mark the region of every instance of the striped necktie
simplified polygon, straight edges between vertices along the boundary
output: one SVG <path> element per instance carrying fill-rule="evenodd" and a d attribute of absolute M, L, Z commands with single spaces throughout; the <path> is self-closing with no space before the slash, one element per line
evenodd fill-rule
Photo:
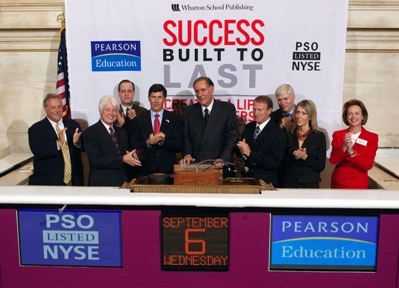
<path fill-rule="evenodd" d="M 115 131 L 114 131 L 113 127 L 110 126 L 109 128 L 110 134 L 115 145 L 119 154 L 119 151 L 120 153 L 118 141 L 116 135 Z"/>
<path fill-rule="evenodd" d="M 255 141 L 259 135 L 261 131 L 260 132 L 260 128 L 258 125 L 255 130 L 253 138 L 254 138 Z"/>
<path fill-rule="evenodd" d="M 66 141 L 61 145 L 61 149 L 64 161 L 64 183 L 67 184 L 71 181 L 72 173 L 71 163 L 69 154 L 67 141 Z M 58 134 L 58 136 L 61 132 L 61 131 L 57 122 L 56 126 L 56 130 Z"/>

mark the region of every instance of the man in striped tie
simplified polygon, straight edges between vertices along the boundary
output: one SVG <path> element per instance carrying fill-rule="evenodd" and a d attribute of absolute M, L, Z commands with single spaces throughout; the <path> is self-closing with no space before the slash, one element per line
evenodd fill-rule
<path fill-rule="evenodd" d="M 81 156 L 81 143 L 80 139 L 81 131 L 80 126 L 74 119 L 62 118 L 63 107 L 61 97 L 55 94 L 48 93 L 43 102 L 44 110 L 46 114 L 45 118 L 31 126 L 28 131 L 29 137 L 29 145 L 34 157 L 34 174 L 33 184 L 38 185 L 67 185 L 84 186 L 83 167 Z"/>
<path fill-rule="evenodd" d="M 103 96 L 100 100 L 98 108 L 100 113 L 100 120 L 85 130 L 82 136 L 83 145 L 88 157 L 90 166 L 89 181 L 89 186 L 121 186 L 127 179 L 126 169 L 130 166 L 141 166 L 141 162 L 138 159 L 134 150 L 129 152 L 127 131 L 113 124 L 117 117 L 119 104 L 116 98 L 112 96 Z"/>
<path fill-rule="evenodd" d="M 249 171 L 247 175 L 251 177 L 255 176 L 263 180 L 268 183 L 272 183 L 275 187 L 278 185 L 277 170 L 284 155 L 286 142 L 286 133 L 275 124 L 270 118 L 273 107 L 273 102 L 269 96 L 259 96 L 254 100 L 253 107 L 253 113 L 255 121 L 247 124 L 244 129 L 242 136 L 242 140 L 236 143 L 241 155 L 245 160 L 245 164 Z"/>

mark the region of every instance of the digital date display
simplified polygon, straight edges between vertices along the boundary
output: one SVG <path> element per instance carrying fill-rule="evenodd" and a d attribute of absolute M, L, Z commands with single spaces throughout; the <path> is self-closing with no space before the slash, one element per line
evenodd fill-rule
<path fill-rule="evenodd" d="M 170 216 L 162 215 L 162 270 L 219 270 L 228 271 L 229 253 L 228 241 L 229 235 L 229 219 L 228 215 L 213 215 L 191 216 Z"/>

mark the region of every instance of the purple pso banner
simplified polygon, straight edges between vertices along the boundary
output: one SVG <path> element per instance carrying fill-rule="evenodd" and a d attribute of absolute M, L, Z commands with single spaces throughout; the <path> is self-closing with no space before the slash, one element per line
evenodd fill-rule
<path fill-rule="evenodd" d="M 100 267 L 122 267 L 121 221 L 121 211 L 72 210 L 65 210 L 61 213 L 57 210 L 19 209 L 18 214 L 19 231 L 20 261 L 21 265 L 66 266 L 81 266 L 85 267 L 89 266 Z"/>
<path fill-rule="evenodd" d="M 312 270 L 335 271 L 375 271 L 376 267 L 379 217 L 347 216 L 321 216 L 314 215 L 310 216 L 278 215 L 273 215 L 271 229 L 271 247 L 270 270 Z"/>

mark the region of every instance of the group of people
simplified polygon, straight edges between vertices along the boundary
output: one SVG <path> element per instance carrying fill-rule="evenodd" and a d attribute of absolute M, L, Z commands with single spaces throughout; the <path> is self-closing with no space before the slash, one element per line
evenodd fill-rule
<path fill-rule="evenodd" d="M 153 84 L 148 91 L 149 110 L 134 103 L 135 84 L 128 80 L 122 80 L 117 87 L 120 102 L 113 96 L 105 96 L 100 99 L 98 107 L 100 120 L 82 132 L 78 123 L 71 119 L 62 119 L 62 102 L 60 96 L 53 94 L 48 94 L 43 102 L 46 117 L 29 128 L 29 142 L 34 158 L 35 185 L 83 185 L 83 168 L 80 152 L 85 151 L 88 157 L 90 169 L 88 184 L 92 186 L 119 186 L 140 174 L 147 175 L 159 172 L 171 174 L 177 161 L 176 154 L 182 152 L 181 164 L 198 163 L 205 160 L 213 161 L 214 167 L 225 168 L 232 162 L 234 154 L 244 159 L 246 176 L 259 178 L 280 188 L 318 188 L 321 180 L 320 173 L 324 170 L 326 161 L 326 137 L 317 124 L 317 113 L 315 104 L 310 100 L 304 100 L 295 104 L 295 94 L 293 88 L 287 84 L 280 85 L 275 93 L 279 109 L 273 112 L 273 100 L 268 96 L 259 96 L 254 99 L 253 106 L 254 121 L 247 124 L 240 137 L 235 107 L 233 104 L 216 100 L 213 96 L 215 85 L 209 77 L 200 77 L 192 83 L 197 101 L 183 110 L 183 119 L 177 114 L 164 109 L 164 103 L 167 96 L 167 89 L 161 84 Z M 367 170 L 371 169 L 378 146 L 378 136 L 364 129 L 368 116 L 367 110 L 360 100 L 349 100 L 343 107 L 342 120 L 349 128 L 334 132 L 330 162 L 335 165 L 331 180 L 331 188 L 368 189 Z"/>

